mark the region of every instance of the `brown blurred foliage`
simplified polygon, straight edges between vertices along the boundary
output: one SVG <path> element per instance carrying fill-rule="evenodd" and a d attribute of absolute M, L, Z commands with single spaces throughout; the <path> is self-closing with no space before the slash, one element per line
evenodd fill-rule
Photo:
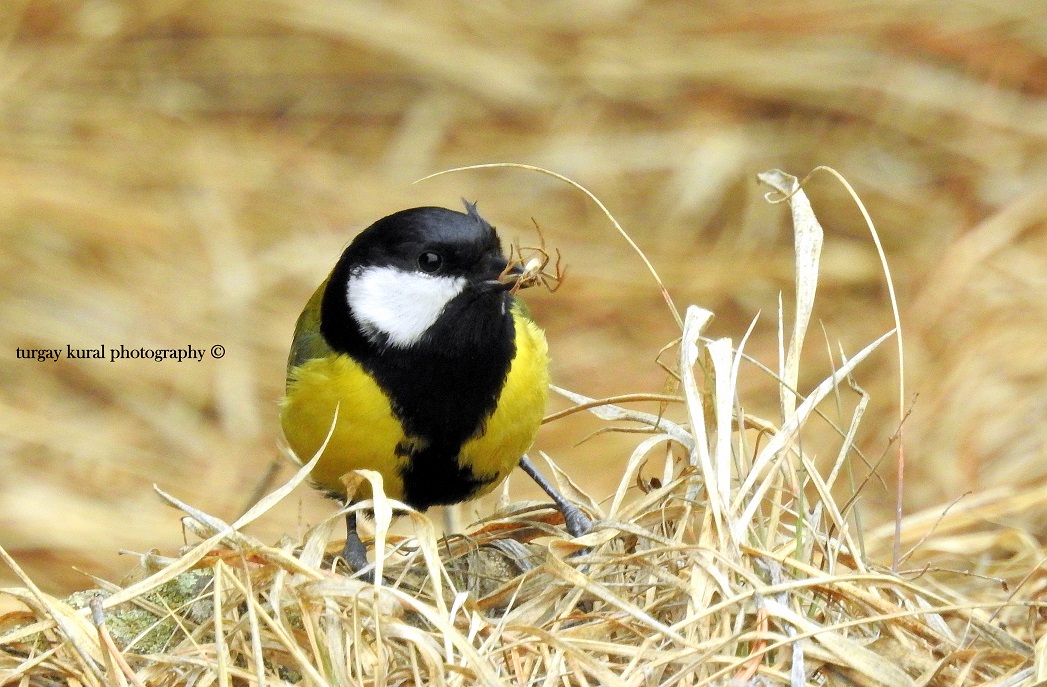
<path fill-rule="evenodd" d="M 276 411 L 293 320 L 353 234 L 382 215 L 408 206 L 474 200 L 507 239 L 534 240 L 533 217 L 570 264 L 563 290 L 528 298 L 550 336 L 557 383 L 590 396 L 663 390 L 666 378 L 653 359 L 679 332 L 642 264 L 583 195 L 549 178 L 512 169 L 459 173 L 412 185 L 418 177 L 456 165 L 503 161 L 539 164 L 576 179 L 599 195 L 658 267 L 678 305 L 697 303 L 718 313 L 711 334 L 739 339 L 757 312 L 763 312 L 747 351 L 775 367 L 778 294 L 792 289 L 791 238 L 783 209 L 766 204 L 754 174 L 775 166 L 801 176 L 817 165 L 832 165 L 856 186 L 882 234 L 897 284 L 907 338 L 908 385 L 917 397 L 906 425 L 908 509 L 951 500 L 969 489 L 1042 480 L 1047 470 L 1047 355 L 1041 342 L 1047 334 L 1047 25 L 1037 3 L 806 2 L 797 4 L 619 0 L 605 2 L 274 0 L 258 1 L 13 0 L 0 8 L 0 467 L 0 541 L 47 590 L 82 588 L 86 582 L 71 566 L 114 578 L 131 565 L 116 550 L 172 550 L 182 542 L 177 515 L 154 497 L 152 483 L 220 517 L 235 518 L 278 458 Z M 807 341 L 806 388 L 832 370 L 827 349 L 852 353 L 892 326 L 883 277 L 861 215 L 839 185 L 822 175 L 806 187 L 827 234 L 817 310 L 828 339 Z M 580 417 L 546 426 L 538 443 L 595 495 L 614 485 L 636 437 L 602 435 L 577 446 L 600 423 Z M 856 379 L 874 397 L 859 442 L 873 461 L 897 429 L 896 362 L 886 346 Z M 226 357 L 198 362 L 16 360 L 16 348 L 94 348 L 224 345 Z M 304 490 L 299 501 L 253 531 L 268 540 L 327 516 L 333 505 Z M 775 418 L 775 381 L 752 369 L 743 373 L 746 408 Z M 889 452 L 879 490 L 888 504 L 893 469 Z M 516 479 L 513 494 L 534 494 Z"/>

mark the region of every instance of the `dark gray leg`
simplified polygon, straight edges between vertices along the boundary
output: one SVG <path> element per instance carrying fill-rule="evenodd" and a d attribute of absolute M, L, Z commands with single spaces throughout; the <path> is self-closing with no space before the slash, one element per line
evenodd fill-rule
<path fill-rule="evenodd" d="M 567 530 L 574 538 L 588 533 L 592 527 L 592 521 L 576 506 L 570 502 L 559 493 L 552 484 L 541 475 L 533 463 L 526 455 L 520 459 L 519 465 L 552 499 L 564 517 Z"/>
<path fill-rule="evenodd" d="M 356 511 L 346 514 L 347 534 L 346 542 L 342 553 L 342 557 L 354 573 L 358 573 L 369 565 L 366 553 L 366 549 L 359 536 L 357 529 L 357 516 Z M 366 573 L 362 578 L 373 582 L 373 573 Z"/>

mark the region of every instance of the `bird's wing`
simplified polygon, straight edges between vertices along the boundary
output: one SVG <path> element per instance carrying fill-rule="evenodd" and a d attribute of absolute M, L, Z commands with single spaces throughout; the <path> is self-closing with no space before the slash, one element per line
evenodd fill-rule
<path fill-rule="evenodd" d="M 320 317 L 322 300 L 327 284 L 326 279 L 318 288 L 308 302 L 298 318 L 288 358 L 287 369 L 289 381 L 293 370 L 309 360 L 330 355 L 333 351 L 322 335 L 320 329 Z"/>

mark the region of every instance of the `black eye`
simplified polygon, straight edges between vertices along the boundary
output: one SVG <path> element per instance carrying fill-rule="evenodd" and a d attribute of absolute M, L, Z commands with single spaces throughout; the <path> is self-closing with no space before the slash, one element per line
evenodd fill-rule
<path fill-rule="evenodd" d="M 442 256 L 436 252 L 426 251 L 420 254 L 418 258 L 418 265 L 421 271 L 428 273 L 435 273 L 442 266 L 443 260 Z"/>

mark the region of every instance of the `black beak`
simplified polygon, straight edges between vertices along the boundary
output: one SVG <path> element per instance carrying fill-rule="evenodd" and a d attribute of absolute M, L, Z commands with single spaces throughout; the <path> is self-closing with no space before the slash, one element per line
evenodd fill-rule
<path fill-rule="evenodd" d="M 483 284 L 495 291 L 508 291 L 515 287 L 520 276 L 524 275 L 524 270 L 523 266 L 517 263 L 506 269 L 507 265 L 503 264 L 502 269 L 491 278 L 484 281 Z"/>

